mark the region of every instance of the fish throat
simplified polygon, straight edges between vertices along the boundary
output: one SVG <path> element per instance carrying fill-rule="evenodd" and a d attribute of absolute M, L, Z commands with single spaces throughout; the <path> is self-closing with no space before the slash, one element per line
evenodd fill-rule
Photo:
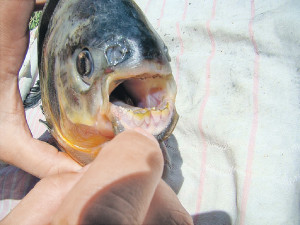
<path fill-rule="evenodd" d="M 166 84 L 166 80 L 160 75 L 153 75 L 155 76 L 148 75 L 144 75 L 139 77 L 134 78 L 130 78 L 126 80 L 121 80 L 117 81 L 118 85 L 109 96 L 109 101 L 113 104 L 118 105 L 122 104 L 124 107 L 131 108 L 129 107 L 138 108 L 154 108 L 159 107 L 162 101 L 166 94 L 165 90 Z"/>

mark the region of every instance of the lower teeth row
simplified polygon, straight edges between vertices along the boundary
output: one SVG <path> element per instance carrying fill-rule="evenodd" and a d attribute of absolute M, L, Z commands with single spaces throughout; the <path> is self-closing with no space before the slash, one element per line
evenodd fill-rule
<path fill-rule="evenodd" d="M 163 109 L 156 109 L 156 107 L 154 107 L 150 109 L 143 109 L 133 110 L 118 106 L 119 107 L 113 107 L 111 112 L 121 120 L 130 126 L 134 124 L 137 126 L 147 126 L 151 124 L 154 125 L 154 124 L 158 125 L 160 123 L 164 121 L 165 123 L 169 117 L 170 111 L 170 107 L 168 102 Z"/>

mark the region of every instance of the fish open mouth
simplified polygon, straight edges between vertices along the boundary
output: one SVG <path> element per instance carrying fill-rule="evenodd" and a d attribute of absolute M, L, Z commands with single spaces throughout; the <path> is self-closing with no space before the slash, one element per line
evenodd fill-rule
<path fill-rule="evenodd" d="M 125 129 L 133 128 L 138 126 L 146 130 L 154 135 L 158 135 L 166 129 L 171 122 L 174 112 L 174 104 L 176 92 L 176 86 L 172 74 L 167 75 L 153 74 L 141 74 L 143 75 L 134 76 L 123 79 L 116 79 L 110 83 L 109 92 L 110 111 L 114 128 L 116 133 L 123 131 Z"/>

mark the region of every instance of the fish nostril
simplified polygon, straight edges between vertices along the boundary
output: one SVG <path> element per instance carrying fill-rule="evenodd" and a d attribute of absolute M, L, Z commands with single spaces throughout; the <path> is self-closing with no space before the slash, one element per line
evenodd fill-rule
<path fill-rule="evenodd" d="M 124 61 L 126 59 L 129 52 L 128 47 L 125 41 L 123 40 L 112 40 L 112 41 L 107 47 L 105 51 L 105 55 L 109 66 L 115 66 L 120 63 Z"/>

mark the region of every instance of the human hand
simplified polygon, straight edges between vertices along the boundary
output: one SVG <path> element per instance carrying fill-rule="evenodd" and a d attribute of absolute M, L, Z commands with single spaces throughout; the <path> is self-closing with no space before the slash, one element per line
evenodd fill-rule
<path fill-rule="evenodd" d="M 192 224 L 191 218 L 181 205 L 173 191 L 160 178 L 162 173 L 163 163 L 161 152 L 157 143 L 152 136 L 142 135 L 133 131 L 127 131 L 119 135 L 104 147 L 94 162 L 83 169 L 67 156 L 46 143 L 33 139 L 26 122 L 24 111 L 18 88 L 18 72 L 24 58 L 28 43 L 28 22 L 34 6 L 34 0 L 0 0 L 0 97 L 0 159 L 15 165 L 28 172 L 43 179 L 32 190 L 0 224 L 63 224 L 67 222 L 74 224 Z"/>
<path fill-rule="evenodd" d="M 163 168 L 163 158 L 162 153 L 157 142 L 152 135 L 144 133 L 140 128 L 135 131 L 126 131 L 120 134 L 107 144 L 104 147 L 94 161 L 80 171 L 71 173 L 65 173 L 56 175 L 42 179 L 26 197 L 20 202 L 2 222 L 2 224 L 94 224 L 183 224 L 193 224 L 192 219 L 179 202 L 174 192 L 161 179 Z"/>
<path fill-rule="evenodd" d="M 25 54 L 27 50 L 29 38 L 29 34 L 28 25 L 30 17 L 35 6 L 35 0 L 0 0 L 0 69 L 0 138 L 0 160 L 16 166 L 40 178 L 59 173 L 64 172 L 77 170 L 81 168 L 77 163 L 68 157 L 65 153 L 59 152 L 53 147 L 43 142 L 37 140 L 33 138 L 26 122 L 24 110 L 18 87 L 18 73 L 24 59 Z M 45 0 L 37 0 L 38 6 L 41 7 Z"/>

